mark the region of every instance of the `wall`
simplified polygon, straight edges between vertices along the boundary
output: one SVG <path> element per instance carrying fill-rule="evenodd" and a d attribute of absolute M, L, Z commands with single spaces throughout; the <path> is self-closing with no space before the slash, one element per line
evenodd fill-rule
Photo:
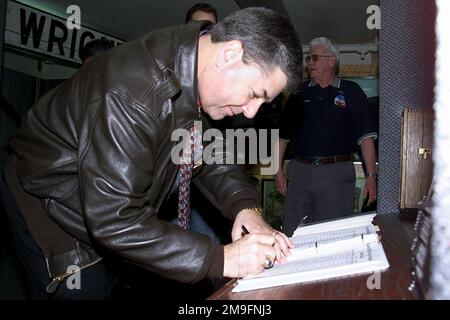
<path fill-rule="evenodd" d="M 40 59 L 28 57 L 13 52 L 5 51 L 4 54 L 4 62 L 3 67 L 20 72 L 34 77 L 38 77 L 38 62 L 39 60 L 43 61 L 40 76 L 41 79 L 67 79 L 71 77 L 78 69 L 57 64 L 52 61 L 47 59 L 42 55 Z"/>
<path fill-rule="evenodd" d="M 6 11 L 7 7 L 6 5 L 6 1 L 0 1 L 0 85 L 1 87 L 2 77 L 2 69 L 3 53 L 4 49 L 3 49 L 6 20 Z"/>
<path fill-rule="evenodd" d="M 434 52 L 435 48 L 434 21 L 436 10 L 434 1 L 412 0 L 380 0 L 381 16 L 380 45 L 380 112 L 379 157 L 379 184 L 378 213 L 398 212 L 400 165 L 400 134 L 402 110 L 406 107 L 415 108 L 428 108 L 432 106 L 433 102 L 434 70 Z"/>

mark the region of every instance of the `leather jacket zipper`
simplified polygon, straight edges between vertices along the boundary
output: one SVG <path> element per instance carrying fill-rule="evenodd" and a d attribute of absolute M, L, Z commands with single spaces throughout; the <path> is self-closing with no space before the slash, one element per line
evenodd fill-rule
<path fill-rule="evenodd" d="M 54 293 L 57 289 L 62 281 L 69 276 L 75 273 L 76 272 L 71 272 L 73 273 L 67 273 L 60 275 L 57 276 L 51 279 L 53 280 L 48 284 L 46 288 L 46 292 L 50 294 Z M 99 262 L 99 261 L 103 259 L 101 257 L 93 262 L 85 265 L 80 268 L 79 269 L 77 272 L 82 272 L 80 271 L 95 264 Z"/>

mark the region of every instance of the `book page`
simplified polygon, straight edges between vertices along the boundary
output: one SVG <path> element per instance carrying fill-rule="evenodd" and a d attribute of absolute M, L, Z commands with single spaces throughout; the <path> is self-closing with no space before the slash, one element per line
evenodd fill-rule
<path fill-rule="evenodd" d="M 317 244 L 321 244 L 352 238 L 364 236 L 371 234 L 376 234 L 375 230 L 374 225 L 370 224 L 352 228 L 341 229 L 330 231 L 319 231 L 314 233 L 300 234 L 298 233 L 290 238 L 293 243 L 295 248 L 305 248 L 314 246 L 316 242 Z"/>
<path fill-rule="evenodd" d="M 325 222 L 307 225 L 297 228 L 293 235 L 293 237 L 301 235 L 311 234 L 321 232 L 336 231 L 340 229 L 344 229 L 360 227 L 370 225 L 373 219 L 376 215 L 376 213 L 371 213 L 367 214 L 360 214 L 347 218 L 338 219 Z"/>
<path fill-rule="evenodd" d="M 379 241 L 378 235 L 374 233 L 364 235 L 362 234 L 358 234 L 353 237 L 347 237 L 337 240 L 333 241 L 329 240 L 312 242 L 312 245 L 307 247 L 303 246 L 299 246 L 291 250 L 292 255 L 286 258 L 289 262 L 294 260 L 305 259 L 312 257 L 317 257 L 350 250 L 375 242 Z"/>

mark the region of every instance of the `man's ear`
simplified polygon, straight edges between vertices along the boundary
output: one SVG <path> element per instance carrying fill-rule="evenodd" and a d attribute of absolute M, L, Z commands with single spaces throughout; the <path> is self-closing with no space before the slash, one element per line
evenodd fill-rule
<path fill-rule="evenodd" d="M 243 47 L 241 41 L 237 40 L 230 40 L 232 41 L 223 42 L 219 49 L 218 54 L 216 60 L 216 65 L 219 67 L 224 67 L 231 66 L 238 62 L 242 60 L 243 52 Z"/>
<path fill-rule="evenodd" d="M 335 66 L 337 62 L 337 58 L 333 55 L 330 60 L 330 63 L 333 68 Z"/>

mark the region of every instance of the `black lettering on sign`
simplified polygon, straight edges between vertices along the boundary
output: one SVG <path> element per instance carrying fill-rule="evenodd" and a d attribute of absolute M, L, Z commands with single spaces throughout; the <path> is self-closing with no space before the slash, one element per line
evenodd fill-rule
<path fill-rule="evenodd" d="M 92 32 L 88 31 L 84 31 L 81 35 L 80 37 L 79 48 L 78 52 L 80 52 L 83 48 L 85 44 L 85 42 L 89 42 L 90 40 L 85 41 L 88 36 L 91 40 L 95 39 L 95 35 Z"/>
<path fill-rule="evenodd" d="M 67 38 L 68 32 L 65 24 L 59 21 L 51 19 L 49 38 L 47 51 L 51 53 L 53 49 L 53 43 L 57 43 L 59 50 L 59 54 L 64 57 L 64 50 L 63 45 Z M 56 36 L 56 29 L 57 27 L 62 30 L 64 36 L 60 37 Z"/>
<path fill-rule="evenodd" d="M 36 13 L 32 12 L 30 14 L 28 20 L 26 20 L 26 12 L 24 8 L 20 8 L 20 23 L 21 45 L 27 45 L 30 34 L 32 34 L 33 44 L 33 48 L 39 48 L 39 46 L 41 39 L 45 23 L 46 17 L 42 15 L 39 20 L 39 25 L 37 25 L 37 18 Z"/>
<path fill-rule="evenodd" d="M 74 28 L 72 32 L 72 37 L 70 49 L 70 58 L 73 59 L 75 54 L 76 44 L 78 28 Z"/>

